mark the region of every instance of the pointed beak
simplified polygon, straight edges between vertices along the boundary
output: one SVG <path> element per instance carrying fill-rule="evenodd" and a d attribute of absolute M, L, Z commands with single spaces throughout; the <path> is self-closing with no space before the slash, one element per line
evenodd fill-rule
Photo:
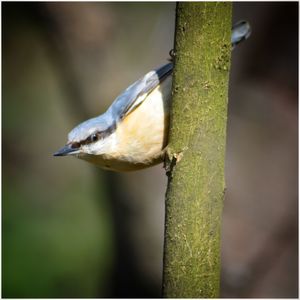
<path fill-rule="evenodd" d="M 68 144 L 66 145 L 62 148 L 53 154 L 53 156 L 65 156 L 71 154 L 76 154 L 73 152 L 78 152 L 78 149 L 80 148 L 74 148 L 74 145 L 72 148 L 72 144 Z"/>

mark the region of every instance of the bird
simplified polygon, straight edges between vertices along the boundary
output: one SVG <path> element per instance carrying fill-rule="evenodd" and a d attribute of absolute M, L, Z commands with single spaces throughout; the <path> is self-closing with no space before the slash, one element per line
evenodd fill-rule
<path fill-rule="evenodd" d="M 172 83 L 173 62 L 171 61 L 156 69 L 149 72 L 131 85 L 121 93 L 104 113 L 98 116 L 87 120 L 78 125 L 70 131 L 66 145 L 52 155 L 57 156 L 73 156 L 82 159 L 107 170 L 119 172 L 125 172 L 138 170 L 153 166 L 163 162 L 167 144 L 168 144 L 168 133 L 169 129 Z M 251 32 L 251 27 L 247 21 L 240 21 L 233 26 L 231 38 L 232 49 L 238 44 L 249 37 Z"/>

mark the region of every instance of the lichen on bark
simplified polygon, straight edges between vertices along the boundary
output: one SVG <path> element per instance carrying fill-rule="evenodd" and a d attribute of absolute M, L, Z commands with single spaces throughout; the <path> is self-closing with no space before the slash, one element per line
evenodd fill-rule
<path fill-rule="evenodd" d="M 175 56 L 172 93 L 173 97 L 172 102 L 169 142 L 166 158 L 169 179 L 166 198 L 165 240 L 164 253 L 163 297 L 199 298 L 219 297 L 220 271 L 220 227 L 223 202 L 224 180 L 225 136 L 226 131 L 228 87 L 231 47 L 230 43 L 231 21 L 231 3 L 225 2 L 205 2 L 197 3 L 182 2 L 177 4 L 176 13 Z"/>

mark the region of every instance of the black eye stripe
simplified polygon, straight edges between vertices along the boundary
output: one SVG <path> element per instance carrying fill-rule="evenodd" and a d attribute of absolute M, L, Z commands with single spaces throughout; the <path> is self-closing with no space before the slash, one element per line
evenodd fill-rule
<path fill-rule="evenodd" d="M 89 144 L 97 141 L 102 137 L 102 133 L 101 132 L 98 132 L 91 134 L 86 140 L 81 143 L 83 144 Z"/>
<path fill-rule="evenodd" d="M 90 135 L 84 140 L 76 144 L 83 145 L 90 144 L 95 142 L 101 139 L 103 139 L 110 135 L 111 134 L 116 130 L 116 125 L 115 123 L 103 131 L 101 131 L 95 132 Z"/>
<path fill-rule="evenodd" d="M 92 134 L 82 142 L 80 143 L 83 144 L 90 144 L 95 142 L 102 138 L 104 138 L 104 134 L 103 133 L 105 132 L 96 132 Z"/>
<path fill-rule="evenodd" d="M 76 142 L 72 143 L 71 144 L 71 148 L 74 149 L 78 149 L 80 147 L 80 143 Z"/>

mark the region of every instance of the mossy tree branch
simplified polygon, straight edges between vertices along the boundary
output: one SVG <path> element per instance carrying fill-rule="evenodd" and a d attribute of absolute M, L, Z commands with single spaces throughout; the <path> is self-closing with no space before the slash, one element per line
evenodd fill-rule
<path fill-rule="evenodd" d="M 169 141 L 166 162 L 169 180 L 166 198 L 166 214 L 163 293 L 165 297 L 193 297 L 219 297 L 220 271 L 220 228 L 224 189 L 224 174 L 225 140 L 227 113 L 228 84 L 231 49 L 230 41 L 231 27 L 231 3 L 208 2 L 194 3 L 185 2 L 177 4 L 176 15 L 175 56 L 175 67 L 173 77 L 173 97 Z"/>

